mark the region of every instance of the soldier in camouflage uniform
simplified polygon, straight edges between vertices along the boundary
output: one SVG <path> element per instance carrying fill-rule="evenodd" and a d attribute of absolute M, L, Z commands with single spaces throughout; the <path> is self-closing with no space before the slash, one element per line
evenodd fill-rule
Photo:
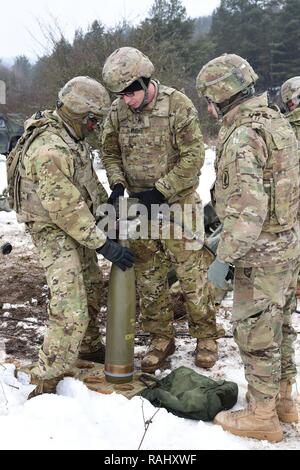
<path fill-rule="evenodd" d="M 191 101 L 182 93 L 151 79 L 155 67 L 148 58 L 135 48 L 123 47 L 112 53 L 106 61 L 103 70 L 103 79 L 108 89 L 119 96 L 114 102 L 104 126 L 102 144 L 103 161 L 112 190 L 109 202 L 113 202 L 124 193 L 124 188 L 146 206 L 149 215 L 152 205 L 165 202 L 171 204 L 175 202 L 182 207 L 186 204 L 191 204 L 194 219 L 198 211 L 202 211 L 201 202 L 196 192 L 199 181 L 200 170 L 204 161 L 204 148 L 197 113 Z M 207 368 L 211 368 L 217 359 L 215 311 L 207 281 L 206 256 L 202 247 L 203 243 L 194 250 L 187 249 L 185 239 L 169 239 L 150 240 L 140 239 L 131 242 L 137 258 L 135 264 L 137 283 L 141 301 L 141 313 L 143 329 L 151 334 L 151 343 L 142 363 L 142 371 L 154 372 L 175 349 L 173 321 L 173 313 L 170 307 L 167 274 L 171 260 L 176 270 L 185 298 L 188 315 L 190 334 L 198 340 L 194 358 L 197 366 Z M 202 225 L 200 238 L 204 239 L 204 229 Z"/>
<path fill-rule="evenodd" d="M 281 88 L 281 97 L 287 111 L 286 116 L 293 128 L 299 145 L 300 141 L 300 76 L 296 76 L 284 82 Z"/>
<path fill-rule="evenodd" d="M 285 107 L 286 113 L 285 115 L 292 127 L 295 133 L 298 142 L 298 146 L 299 158 L 300 156 L 300 76 L 296 76 L 291 78 L 282 84 L 281 89 L 281 95 L 282 101 Z M 297 283 L 297 287 L 295 301 L 295 308 L 297 304 L 297 297 L 300 298 L 300 278 L 298 274 Z M 300 222 L 300 205 L 298 211 L 298 222 Z M 287 383 L 288 393 L 290 393 L 291 385 Z M 298 273 L 300 272 L 300 267 L 299 265 Z"/>
<path fill-rule="evenodd" d="M 96 319 L 100 309 L 102 287 L 96 252 L 100 253 L 123 269 L 132 265 L 132 255 L 130 251 L 107 239 L 105 235 L 97 226 L 97 210 L 101 203 L 106 203 L 107 194 L 97 177 L 92 165 L 89 147 L 84 138 L 95 130 L 103 115 L 107 113 L 110 103 L 109 95 L 102 85 L 89 77 L 75 77 L 66 84 L 59 93 L 56 111 L 38 112 L 25 123 L 25 132 L 8 159 L 8 180 L 13 203 L 19 222 L 25 222 L 39 255 L 40 261 L 45 270 L 50 293 L 48 325 L 40 352 L 38 365 L 31 370 L 32 383 L 37 383 L 36 394 L 41 393 L 52 380 L 69 371 L 78 357 L 103 363 L 103 349 Z"/>
<path fill-rule="evenodd" d="M 216 162 L 215 200 L 217 213 L 223 225 L 216 259 L 209 268 L 208 278 L 221 288 L 230 262 L 235 265 L 233 320 L 234 337 L 240 350 L 248 383 L 248 408 L 235 412 L 223 412 L 216 415 L 215 422 L 234 434 L 279 442 L 283 436 L 278 417 L 284 422 L 298 421 L 296 404 L 291 395 L 291 384 L 295 381 L 296 369 L 293 357 L 296 334 L 291 321 L 299 258 L 299 243 L 297 227 L 297 215 L 299 196 L 299 165 L 296 140 L 291 128 L 279 111 L 268 106 L 267 94 L 256 96 L 254 86 L 258 77 L 247 61 L 237 55 L 225 54 L 204 65 L 197 78 L 197 91 L 208 100 L 208 111 L 222 119 L 222 127 L 219 133 Z"/>

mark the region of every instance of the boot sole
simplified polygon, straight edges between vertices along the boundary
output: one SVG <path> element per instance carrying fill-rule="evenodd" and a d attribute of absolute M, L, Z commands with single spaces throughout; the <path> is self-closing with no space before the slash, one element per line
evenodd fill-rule
<path fill-rule="evenodd" d="M 230 428 L 225 425 L 220 423 L 216 420 L 214 420 L 214 423 L 221 426 L 222 427 L 224 431 L 230 432 L 232 434 L 237 436 L 244 437 L 252 438 L 260 440 L 266 440 L 270 442 L 279 442 L 283 440 L 283 432 L 281 431 L 272 432 L 262 431 L 251 431 L 235 430 Z"/>
<path fill-rule="evenodd" d="M 145 366 L 141 366 L 142 373 L 143 372 L 148 373 L 152 373 L 154 372 L 161 367 L 168 357 L 174 353 L 176 348 L 174 343 L 172 346 L 167 352 L 166 356 L 154 366 L 148 366 L 150 367 Z"/>

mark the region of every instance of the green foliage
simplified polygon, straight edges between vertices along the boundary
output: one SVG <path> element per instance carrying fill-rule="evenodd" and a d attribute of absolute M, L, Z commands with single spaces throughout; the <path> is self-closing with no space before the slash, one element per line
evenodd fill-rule
<path fill-rule="evenodd" d="M 285 81 L 293 76 L 298 76 L 300 73 L 300 0 L 287 0 L 283 7 L 279 18 L 278 19 L 278 29 L 280 32 L 277 37 L 277 41 L 273 46 L 273 60 L 272 75 L 273 81 L 276 85 L 280 85 Z"/>
<path fill-rule="evenodd" d="M 216 47 L 215 51 L 217 55 L 224 52 L 239 54 L 249 61 L 261 78 L 258 83 L 259 89 L 271 88 L 280 86 L 284 80 L 295 75 L 299 75 L 300 65 L 300 0 L 221 0 L 220 6 L 213 15 L 210 35 L 214 39 Z"/>
<path fill-rule="evenodd" d="M 259 89 L 274 89 L 287 79 L 300 73 L 300 0 L 221 0 L 220 6 L 215 10 L 212 16 L 193 19 L 189 18 L 181 0 L 155 0 L 146 18 L 137 25 L 128 24 L 126 20 L 112 28 L 108 29 L 99 21 L 95 19 L 85 32 L 80 29 L 75 32 L 74 40 L 70 43 L 56 24 L 48 27 L 47 35 L 49 39 L 50 52 L 43 56 L 32 66 L 25 56 L 17 57 L 12 68 L 8 68 L 0 62 L 0 79 L 5 80 L 7 87 L 7 104 L 4 110 L 15 112 L 23 112 L 30 116 L 37 109 L 53 108 L 58 90 L 68 80 L 77 75 L 88 75 L 101 81 L 101 72 L 105 60 L 112 51 L 121 46 L 132 46 L 141 50 L 149 56 L 155 65 L 155 76 L 163 83 L 184 90 L 197 106 L 205 136 L 209 138 L 217 133 L 217 125 L 208 116 L 205 103 L 198 99 L 195 88 L 195 79 L 202 66 L 208 61 L 225 52 L 238 54 L 246 58 L 260 76 L 258 84 Z"/>

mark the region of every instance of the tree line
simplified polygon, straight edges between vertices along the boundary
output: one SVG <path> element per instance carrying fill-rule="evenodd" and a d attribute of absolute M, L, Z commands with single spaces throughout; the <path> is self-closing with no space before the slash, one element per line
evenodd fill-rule
<path fill-rule="evenodd" d="M 8 68 L 0 61 L 0 79 L 6 81 L 7 89 L 7 104 L 3 111 L 24 113 L 27 117 L 40 109 L 53 108 L 58 90 L 67 81 L 75 75 L 87 75 L 101 80 L 101 71 L 105 60 L 112 51 L 121 46 L 133 46 L 145 52 L 155 64 L 155 77 L 165 84 L 184 90 L 196 105 L 202 119 L 204 133 L 208 137 L 216 132 L 216 124 L 206 115 L 204 103 L 196 96 L 195 79 L 201 67 L 209 60 L 225 52 L 239 54 L 248 60 L 259 75 L 258 90 L 277 90 L 283 81 L 295 75 L 300 75 L 300 0 L 221 0 L 220 6 L 210 16 L 193 19 L 188 16 L 181 0 L 155 0 L 146 18 L 137 25 L 133 25 L 124 20 L 113 28 L 106 28 L 99 20 L 95 20 L 86 31 L 78 29 L 72 42 L 68 41 L 57 25 L 49 26 L 47 32 L 49 51 L 43 55 L 33 65 L 25 55 L 17 57 L 12 67 Z"/>

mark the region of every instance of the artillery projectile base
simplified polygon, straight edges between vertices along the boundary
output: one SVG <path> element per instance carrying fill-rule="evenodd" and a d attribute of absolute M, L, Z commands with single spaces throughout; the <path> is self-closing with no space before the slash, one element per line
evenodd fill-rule
<path fill-rule="evenodd" d="M 146 388 L 144 383 L 139 380 L 141 373 L 135 373 L 132 381 L 128 383 L 120 384 L 107 383 L 104 372 L 104 366 L 105 365 L 82 360 L 77 360 L 75 367 L 72 368 L 71 371 L 62 376 L 59 377 L 59 382 L 64 377 L 71 377 L 82 381 L 91 390 L 103 394 L 110 394 L 114 392 L 119 393 L 130 399 L 136 395 L 138 395 Z M 45 391 L 47 393 L 55 393 L 57 382 L 57 380 L 52 380 Z M 37 365 L 37 363 L 26 366 L 26 372 L 30 373 L 30 369 Z M 24 372 L 25 372 L 25 368 L 21 368 Z"/>
<path fill-rule="evenodd" d="M 105 377 L 104 370 L 104 365 L 100 364 L 94 363 L 87 361 L 78 360 L 76 366 L 80 372 L 73 377 L 78 379 L 85 383 L 89 389 L 99 393 L 106 394 L 110 394 L 114 392 L 119 393 L 125 396 L 129 399 L 136 395 L 138 395 L 145 389 L 145 385 L 139 380 L 141 373 L 135 373 L 132 381 L 128 383 L 120 384 L 115 384 L 107 382 Z"/>

